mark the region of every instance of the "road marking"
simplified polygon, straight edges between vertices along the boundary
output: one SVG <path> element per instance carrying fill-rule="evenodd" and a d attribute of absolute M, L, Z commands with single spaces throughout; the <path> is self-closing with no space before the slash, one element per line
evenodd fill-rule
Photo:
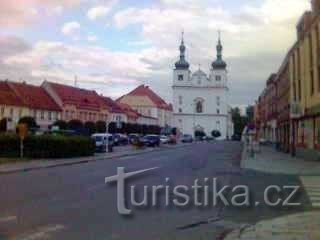
<path fill-rule="evenodd" d="M 147 172 L 152 171 L 160 168 L 158 167 L 153 167 L 155 168 L 150 168 L 146 169 L 133 172 L 128 173 L 124 174 L 126 175 L 126 178 Z M 115 176 L 106 177 L 105 179 L 105 183 L 108 183 L 113 182 L 118 180 L 118 175 L 113 175 Z"/>
<path fill-rule="evenodd" d="M 310 200 L 313 207 L 316 208 L 320 208 L 320 176 L 302 176 L 304 177 L 300 177 L 300 179 L 304 186 L 306 192 Z"/>
<path fill-rule="evenodd" d="M 8 217 L 4 217 L 0 218 L 0 223 L 9 222 L 18 220 L 17 219 L 17 217 L 15 216 L 6 216 Z"/>
<path fill-rule="evenodd" d="M 39 228 L 36 232 L 25 235 L 20 239 L 34 240 L 37 240 L 50 239 L 50 235 L 53 233 L 57 232 L 65 228 L 63 225 L 50 225 L 48 226 Z"/>

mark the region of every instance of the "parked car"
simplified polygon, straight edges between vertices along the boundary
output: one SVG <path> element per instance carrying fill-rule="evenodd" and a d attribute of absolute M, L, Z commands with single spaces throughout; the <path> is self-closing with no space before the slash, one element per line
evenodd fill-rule
<path fill-rule="evenodd" d="M 127 145 L 128 143 L 128 137 L 126 135 L 122 134 L 114 134 L 113 136 L 114 140 L 114 144 L 117 146 L 123 145 Z"/>
<path fill-rule="evenodd" d="M 232 137 L 232 141 L 241 141 L 241 135 L 237 134 L 234 134 Z"/>
<path fill-rule="evenodd" d="M 135 143 L 134 142 L 134 141 L 139 140 L 141 136 L 139 135 L 141 134 L 129 134 L 128 137 L 128 142 L 131 144 Z"/>
<path fill-rule="evenodd" d="M 153 147 L 160 146 L 160 137 L 157 135 L 147 135 L 143 137 L 142 137 L 140 141 L 146 146 Z"/>
<path fill-rule="evenodd" d="M 215 140 L 215 138 L 211 136 L 204 136 L 203 139 L 203 141 L 208 141 L 209 142 Z"/>
<path fill-rule="evenodd" d="M 171 135 L 169 136 L 169 140 L 168 144 L 173 144 L 171 145 L 177 144 L 177 139 L 176 135 Z"/>
<path fill-rule="evenodd" d="M 188 134 L 184 134 L 181 138 L 181 142 L 184 143 L 192 143 L 193 142 L 193 138 L 192 135 Z"/>
<path fill-rule="evenodd" d="M 112 134 L 94 134 L 90 137 L 95 141 L 96 151 L 97 152 L 112 152 L 113 150 L 113 144 L 114 146 L 113 138 Z"/>
<path fill-rule="evenodd" d="M 169 137 L 165 135 L 161 135 L 160 138 L 160 142 L 163 144 L 168 144 L 170 140 L 170 138 Z"/>

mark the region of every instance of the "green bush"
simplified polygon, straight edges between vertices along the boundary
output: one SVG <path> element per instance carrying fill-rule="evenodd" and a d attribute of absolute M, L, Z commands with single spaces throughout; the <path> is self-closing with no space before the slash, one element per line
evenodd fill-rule
<path fill-rule="evenodd" d="M 88 156 L 92 156 L 95 151 L 95 145 L 92 139 L 87 137 L 73 136 L 51 135 L 44 135 L 40 136 L 28 136 L 24 141 L 24 156 L 27 158 L 66 158 Z M 0 135 L 0 157 L 19 157 L 20 142 L 20 138 L 16 135 L 2 134 L 4 135 Z"/>

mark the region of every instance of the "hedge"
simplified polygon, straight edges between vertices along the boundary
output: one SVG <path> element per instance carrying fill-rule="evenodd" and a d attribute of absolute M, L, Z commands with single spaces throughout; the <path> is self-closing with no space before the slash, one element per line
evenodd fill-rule
<path fill-rule="evenodd" d="M 27 158 L 68 158 L 75 157 L 90 156 L 94 155 L 95 149 L 95 144 L 91 138 L 79 136 L 45 135 L 41 136 L 28 136 L 24 141 L 24 156 Z M 20 140 L 17 135 L 9 134 L 0 134 L 0 157 L 18 157 L 20 152 Z"/>

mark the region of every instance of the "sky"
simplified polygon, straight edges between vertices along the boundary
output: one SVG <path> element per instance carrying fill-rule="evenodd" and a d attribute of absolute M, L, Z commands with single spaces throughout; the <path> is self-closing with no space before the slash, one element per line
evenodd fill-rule
<path fill-rule="evenodd" d="M 38 85 L 44 80 L 53 81 L 94 90 L 101 94 L 115 98 L 119 97 L 141 84 L 148 85 L 167 101 L 171 103 L 173 67 L 179 56 L 178 48 L 183 30 L 187 52 L 187 59 L 191 66 L 191 71 L 197 70 L 200 64 L 202 70 L 208 73 L 210 64 L 216 57 L 216 44 L 220 29 L 224 48 L 223 56 L 228 65 L 230 96 L 230 104 L 235 105 L 253 104 L 265 86 L 265 81 L 271 73 L 277 71 L 287 51 L 296 40 L 296 24 L 303 12 L 310 9 L 310 0 L 133 0 L 0 0 L 0 79 L 8 79 L 14 81 L 23 81 Z"/>

